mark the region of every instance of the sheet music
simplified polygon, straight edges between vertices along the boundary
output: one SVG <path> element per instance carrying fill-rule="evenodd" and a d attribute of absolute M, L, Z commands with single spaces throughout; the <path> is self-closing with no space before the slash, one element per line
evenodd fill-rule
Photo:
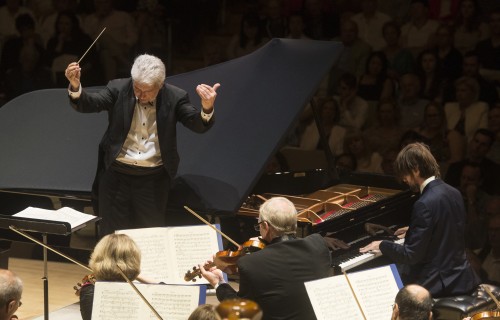
<path fill-rule="evenodd" d="M 148 319 L 158 319 L 152 311 L 127 282 L 96 282 L 95 286 L 93 304 L 92 319 L 97 320 L 121 319 L 125 320 Z M 206 288 L 203 286 L 186 286 L 151 284 L 144 284 L 136 283 L 136 287 L 160 315 L 164 319 L 184 320 L 188 318 L 191 312 L 200 304 L 204 304 L 206 300 L 205 292 Z"/>
<path fill-rule="evenodd" d="M 184 276 L 187 271 L 211 258 L 216 252 L 222 250 L 220 236 L 211 227 L 204 225 L 198 225 L 196 226 L 190 226 L 120 230 L 116 233 L 124 233 L 130 236 L 137 244 L 141 251 L 141 275 L 163 282 L 171 284 L 189 284 L 184 280 Z M 208 283 L 204 278 L 196 280 L 196 284 L 206 284 Z"/>
<path fill-rule="evenodd" d="M 316 316 L 318 320 L 344 319 L 363 320 L 362 314 L 355 300 L 351 290 L 344 276 L 335 276 L 308 282 L 305 282 L 305 286 Z"/>
<path fill-rule="evenodd" d="M 95 216 L 83 213 L 68 207 L 64 207 L 57 210 L 44 209 L 33 207 L 28 207 L 20 212 L 13 215 L 13 216 L 41 220 L 68 222 L 72 229 L 83 225 L 89 221 L 94 219 L 97 217 Z"/>
<path fill-rule="evenodd" d="M 317 280 L 305 283 L 307 292 L 315 313 L 318 320 L 343 319 L 358 319 L 363 320 L 363 316 L 354 297 L 355 293 L 360 305 L 367 320 L 391 319 L 392 307 L 395 297 L 402 285 L 399 275 L 394 265 L 391 265 L 382 267 L 347 274 L 352 287 L 352 291 L 344 275 L 340 275 Z"/>

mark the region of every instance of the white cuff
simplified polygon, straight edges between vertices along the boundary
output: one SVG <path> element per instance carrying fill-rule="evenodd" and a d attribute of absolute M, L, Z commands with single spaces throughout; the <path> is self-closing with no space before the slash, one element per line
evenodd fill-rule
<path fill-rule="evenodd" d="M 214 287 L 215 291 L 221 284 L 223 284 L 226 282 L 224 280 L 220 280 Z"/>
<path fill-rule="evenodd" d="M 71 90 L 71 83 L 68 88 L 68 92 L 69 96 L 73 99 L 78 99 L 80 96 L 82 91 L 82 87 L 81 84 L 76 92 Z"/>
<path fill-rule="evenodd" d="M 203 111 L 203 108 L 201 111 L 201 115 L 202 119 L 206 121 L 206 122 L 210 121 L 210 120 L 214 113 L 214 108 L 213 108 L 211 113 L 208 114 Z"/>

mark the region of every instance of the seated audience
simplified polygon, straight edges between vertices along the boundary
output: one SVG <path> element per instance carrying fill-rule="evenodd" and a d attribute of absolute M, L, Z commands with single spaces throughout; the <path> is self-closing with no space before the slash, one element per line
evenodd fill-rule
<path fill-rule="evenodd" d="M 338 125 L 340 118 L 340 112 L 338 102 L 332 98 L 328 98 L 323 101 L 319 108 L 322 127 L 330 148 L 333 154 L 338 155 L 343 152 L 343 146 L 346 129 L 343 127 Z M 324 147 L 321 142 L 320 135 L 314 118 L 305 129 L 300 140 L 300 148 L 307 150 L 324 149 Z"/>
<path fill-rule="evenodd" d="M 500 85 L 500 59 L 497 58 L 500 56 L 500 7 L 490 13 L 489 17 L 490 37 L 478 43 L 476 48 L 481 66 L 480 73 L 487 79 L 494 82 L 498 88 Z"/>
<path fill-rule="evenodd" d="M 350 132 L 346 135 L 344 145 L 344 149 L 345 151 L 354 155 L 356 159 L 356 171 L 360 172 L 383 173 L 382 166 L 381 168 L 383 157 L 377 152 L 372 151 L 370 147 L 366 142 L 366 138 L 362 133 L 358 131 L 353 131 L 355 132 Z"/>
<path fill-rule="evenodd" d="M 125 281 L 117 268 L 117 264 L 130 281 L 134 281 L 140 274 L 141 254 L 139 249 L 134 241 L 128 236 L 124 234 L 110 234 L 103 237 L 96 245 L 91 255 L 89 263 L 89 267 L 93 270 L 93 274 L 89 278 L 89 282 L 83 283 L 79 294 L 80 298 L 80 310 L 83 320 L 91 320 L 94 289 L 94 283 L 97 281 L 116 281 L 121 282 Z"/>
<path fill-rule="evenodd" d="M 412 129 L 421 125 L 424 120 L 424 110 L 430 101 L 420 97 L 420 93 L 421 89 L 419 77 L 415 74 L 409 73 L 403 75 L 400 80 L 400 84 L 398 102 L 399 107 L 400 105 L 401 115 L 400 124 L 403 128 Z"/>
<path fill-rule="evenodd" d="M 446 86 L 446 82 L 441 74 L 439 69 L 438 64 L 439 59 L 435 51 L 431 50 L 424 50 L 419 54 L 417 58 L 416 69 L 416 73 L 420 79 L 421 89 L 421 97 L 430 101 L 441 101 L 442 97 L 442 92 Z"/>
<path fill-rule="evenodd" d="M 430 293 L 425 288 L 415 284 L 411 284 L 401 288 L 396 296 L 391 320 L 429 320 L 433 319 L 432 312 L 433 301 Z"/>
<path fill-rule="evenodd" d="M 500 165 L 500 102 L 492 106 L 493 107 L 489 110 L 488 117 L 488 129 L 494 133 L 495 139 L 486 157 L 496 163 Z"/>
<path fill-rule="evenodd" d="M 462 0 L 460 3 L 460 7 L 458 13 L 457 18 L 454 24 L 455 29 L 454 38 L 454 46 L 463 54 L 472 50 L 474 50 L 478 42 L 486 39 L 489 35 L 489 27 L 483 20 L 483 16 L 477 0 Z"/>
<path fill-rule="evenodd" d="M 462 77 L 455 81 L 456 95 L 456 102 L 447 102 L 444 106 L 445 110 L 448 128 L 456 130 L 465 136 L 467 142 L 469 142 L 478 128 L 487 128 L 488 106 L 486 103 L 478 100 L 479 96 L 479 84 L 475 79 L 468 77 Z"/>
<path fill-rule="evenodd" d="M 265 44 L 269 40 L 265 35 L 261 25 L 261 22 L 257 14 L 249 13 L 242 17 L 239 34 L 234 34 L 226 50 L 226 59 L 234 59 L 248 54 L 256 50 Z"/>
<path fill-rule="evenodd" d="M 20 278 L 11 271 L 10 270 L 0 269 L 0 320 L 11 320 L 19 318 L 14 314 L 21 305 L 21 298 L 23 290 L 23 283 Z"/>
<path fill-rule="evenodd" d="M 466 144 L 465 137 L 456 130 L 447 129 L 446 119 L 443 107 L 439 104 L 435 102 L 431 102 L 425 107 L 423 124 L 413 130 L 422 136 L 423 136 L 433 155 L 440 166 L 440 172 L 444 177 L 450 164 L 463 160 L 466 152 Z"/>
<path fill-rule="evenodd" d="M 470 141 L 465 159 L 454 163 L 451 163 L 444 179 L 447 183 L 457 188 L 461 182 L 459 181 L 463 166 L 468 162 L 476 163 L 481 167 L 481 171 L 485 173 L 484 180 L 482 186 L 485 191 L 490 194 L 496 194 L 499 190 L 498 182 L 500 178 L 500 166 L 487 158 L 486 155 L 489 151 L 495 138 L 493 133 L 487 129 L 478 129 L 475 133 L 471 141 Z"/>
<path fill-rule="evenodd" d="M 359 37 L 376 51 L 381 50 L 385 45 L 382 32 L 382 29 L 385 23 L 389 22 L 392 19 L 387 15 L 377 10 L 377 0 L 361 0 L 361 12 L 352 16 L 351 20 L 357 24 L 359 32 Z"/>
<path fill-rule="evenodd" d="M 438 58 L 438 62 L 439 74 L 443 76 L 447 81 L 453 81 L 461 75 L 462 71 L 462 56 L 460 52 L 454 47 L 453 42 L 453 29 L 446 25 L 440 25 L 436 32 L 436 44 L 434 51 Z"/>
<path fill-rule="evenodd" d="M 348 129 L 361 130 L 365 125 L 368 115 L 368 103 L 362 98 L 357 95 L 357 81 L 355 75 L 346 73 L 341 77 L 339 85 L 337 100 L 340 108 L 340 125 Z"/>
<path fill-rule="evenodd" d="M 488 226 L 488 242 L 490 249 L 487 254 L 482 263 L 482 268 L 485 272 L 487 277 L 487 282 L 500 286 L 500 214 L 496 214 L 489 217 Z"/>
<path fill-rule="evenodd" d="M 387 75 L 387 70 L 388 64 L 385 55 L 380 52 L 372 52 L 368 58 L 366 65 L 365 71 L 361 76 L 358 83 L 358 95 L 362 98 L 368 101 L 379 101 L 383 99 L 388 99 L 392 97 L 394 92 L 394 86 L 391 80 Z"/>
<path fill-rule="evenodd" d="M 385 46 L 382 50 L 388 62 L 388 66 L 387 75 L 394 81 L 398 81 L 402 75 L 412 72 L 414 63 L 412 53 L 408 50 L 402 47 L 400 43 L 401 30 L 399 25 L 392 21 L 384 24 L 383 29 L 383 35 L 385 42 Z"/>
<path fill-rule="evenodd" d="M 423 0 L 412 0 L 410 8 L 410 21 L 402 26 L 402 41 L 403 47 L 407 48 L 412 51 L 413 55 L 416 57 L 420 51 L 430 46 L 432 42 L 432 39 L 439 25 L 437 21 L 429 19 L 429 9 L 427 1 Z"/>

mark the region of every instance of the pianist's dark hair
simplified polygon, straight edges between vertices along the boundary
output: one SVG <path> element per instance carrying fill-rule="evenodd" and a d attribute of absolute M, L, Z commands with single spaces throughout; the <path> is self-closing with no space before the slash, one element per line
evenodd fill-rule
<path fill-rule="evenodd" d="M 394 172 L 400 179 L 407 175 L 411 175 L 415 170 L 419 170 L 420 177 L 426 179 L 432 176 L 439 178 L 440 174 L 439 166 L 427 145 L 419 142 L 409 144 L 400 151 L 394 163 Z"/>

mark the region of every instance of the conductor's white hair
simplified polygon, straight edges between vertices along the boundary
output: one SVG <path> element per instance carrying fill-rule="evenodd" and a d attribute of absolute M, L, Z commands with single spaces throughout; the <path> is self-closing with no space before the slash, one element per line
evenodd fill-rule
<path fill-rule="evenodd" d="M 146 54 L 138 56 L 135 60 L 131 70 L 131 76 L 134 82 L 153 86 L 161 87 L 165 80 L 165 66 L 163 62 L 157 57 Z"/>

